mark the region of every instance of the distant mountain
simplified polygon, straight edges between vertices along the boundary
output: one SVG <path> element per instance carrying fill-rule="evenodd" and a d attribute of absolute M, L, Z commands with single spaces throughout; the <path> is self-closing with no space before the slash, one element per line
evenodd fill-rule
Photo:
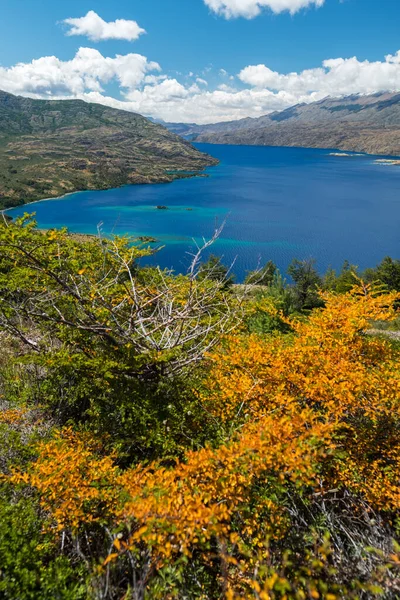
<path fill-rule="evenodd" d="M 13 206 L 48 197 L 56 197 L 68 192 L 91 189 L 104 189 L 132 183 L 166 182 L 201 171 L 207 166 L 219 162 L 211 157 L 198 151 L 189 143 L 160 125 L 152 122 L 140 115 L 78 100 L 46 101 L 19 97 L 0 91 L 0 208 Z"/>
<path fill-rule="evenodd" d="M 200 136 L 213 133 L 219 133 L 232 132 L 240 129 L 244 129 L 248 127 L 252 127 L 253 123 L 258 120 L 258 119 L 248 118 L 226 122 L 220 122 L 212 124 L 200 125 L 193 123 L 180 123 L 166 122 L 159 120 L 154 120 L 154 122 L 160 123 L 170 131 L 185 138 L 186 139 L 194 141 Z M 260 119 L 263 119 L 267 117 L 262 117 Z"/>
<path fill-rule="evenodd" d="M 199 142 L 229 144 L 287 146 L 327 148 L 387 155 L 400 155 L 400 93 L 379 93 L 374 95 L 362 96 L 356 95 L 343 98 L 329 98 L 310 104 L 300 104 L 279 112 L 275 112 L 259 118 L 248 118 L 226 123 L 218 123 L 204 126 L 194 125 L 182 125 L 183 135 Z M 178 132 L 178 124 L 164 124 L 172 130 Z"/>

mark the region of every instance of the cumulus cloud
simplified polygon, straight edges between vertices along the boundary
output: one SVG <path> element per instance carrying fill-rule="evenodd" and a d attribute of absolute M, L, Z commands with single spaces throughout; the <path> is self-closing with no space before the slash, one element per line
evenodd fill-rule
<path fill-rule="evenodd" d="M 345 59 L 341 58 L 325 60 L 320 67 L 296 73 L 282 74 L 269 69 L 266 65 L 247 66 L 238 74 L 239 80 L 248 87 L 239 90 L 222 84 L 214 91 L 200 89 L 196 86 L 185 87 L 175 79 L 168 79 L 157 85 L 140 87 L 126 96 L 130 109 L 148 115 L 161 117 L 166 120 L 204 123 L 236 119 L 251 116 L 256 117 L 277 110 L 281 110 L 298 103 L 308 103 L 319 100 L 327 96 L 341 96 L 357 93 L 365 94 L 389 90 L 400 90 L 400 51 L 393 55 L 388 55 L 384 61 L 359 61 L 356 57 Z"/>
<path fill-rule="evenodd" d="M 249 116 L 256 117 L 300 103 L 308 103 L 319 100 L 327 96 L 341 96 L 357 93 L 364 94 L 390 90 L 400 90 L 400 51 L 380 61 L 360 61 L 356 57 L 328 59 L 315 68 L 286 74 L 274 71 L 265 65 L 250 65 L 241 70 L 236 80 L 239 84 L 233 88 L 225 84 L 222 72 L 220 83 L 215 90 L 206 88 L 206 79 L 197 78 L 196 82 L 181 82 L 178 75 L 172 77 L 162 73 L 160 65 L 139 54 L 118 55 L 112 58 L 104 56 L 95 49 L 81 48 L 71 60 L 63 61 L 53 56 L 40 58 L 29 63 L 21 63 L 9 68 L 0 67 L 0 88 L 13 93 L 39 98 L 78 98 L 159 118 L 168 121 L 207 123 L 237 119 Z M 107 86 L 114 82 L 119 86 L 120 98 L 114 98 L 107 91 Z"/>
<path fill-rule="evenodd" d="M 214 12 L 227 18 L 243 17 L 249 19 L 253 18 L 259 15 L 263 9 L 267 8 L 271 10 L 275 13 L 279 13 L 287 11 L 293 14 L 304 8 L 312 6 L 320 7 L 324 4 L 325 0 L 204 0 L 205 4 Z"/>
<path fill-rule="evenodd" d="M 99 102 L 115 108 L 123 109 L 163 119 L 165 121 L 206 123 L 238 119 L 248 116 L 260 116 L 266 113 L 291 106 L 294 102 L 294 98 L 290 95 L 283 92 L 275 94 L 267 90 L 243 90 L 238 92 L 227 90 L 204 91 L 194 84 L 187 88 L 175 79 L 168 79 L 156 85 L 146 85 L 125 95 L 125 100 L 118 100 L 114 98 L 105 96 L 97 92 L 88 93 L 80 97 L 88 101 Z"/>
<path fill-rule="evenodd" d="M 67 36 L 72 36 L 79 35 L 88 37 L 91 41 L 101 41 L 113 39 L 132 41 L 137 40 L 139 36 L 146 32 L 133 20 L 118 19 L 112 22 L 106 22 L 95 12 L 91 9 L 84 17 L 76 18 L 68 18 L 62 22 L 71 28 L 67 32 Z"/>
<path fill-rule="evenodd" d="M 125 96 L 127 100 L 138 107 L 153 106 L 160 104 L 179 101 L 188 97 L 191 91 L 175 79 L 165 79 L 165 80 L 155 85 L 146 85 L 142 90 L 134 90 L 126 94 Z M 196 85 L 194 92 L 200 91 Z"/>
<path fill-rule="evenodd" d="M 321 67 L 305 70 L 299 73 L 281 74 L 272 70 L 265 65 L 248 66 L 239 73 L 239 77 L 242 82 L 253 87 L 261 89 L 266 88 L 276 91 L 284 91 L 299 97 L 311 95 L 322 97 L 329 95 L 337 96 L 356 93 L 366 94 L 384 90 L 400 90 L 400 51 L 395 55 L 389 55 L 385 57 L 385 61 L 360 61 L 355 57 L 345 59 L 341 58 L 324 60 Z"/>
<path fill-rule="evenodd" d="M 168 78 L 167 75 L 148 75 L 144 78 L 143 82 L 147 84 L 155 84 Z"/>
<path fill-rule="evenodd" d="M 235 88 L 224 83 L 218 86 L 218 90 L 220 90 L 226 92 L 235 92 L 237 91 Z"/>
<path fill-rule="evenodd" d="M 105 57 L 96 49 L 88 48 L 80 48 L 73 59 L 66 61 L 62 61 L 54 56 L 43 57 L 28 63 L 19 63 L 9 68 L 0 67 L 0 85 L 1 89 L 17 94 L 29 95 L 35 97 L 49 97 L 78 96 L 90 91 L 102 92 L 103 86 L 114 80 L 123 88 L 132 89 L 142 83 L 147 73 L 151 71 L 160 71 L 161 69 L 158 63 L 150 61 L 144 56 L 137 54 L 117 55 L 113 58 Z"/>

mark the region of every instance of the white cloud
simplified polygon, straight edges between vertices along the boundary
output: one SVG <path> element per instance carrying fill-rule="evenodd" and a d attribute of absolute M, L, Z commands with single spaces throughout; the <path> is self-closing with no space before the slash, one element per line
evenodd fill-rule
<path fill-rule="evenodd" d="M 0 67 L 0 88 L 13 93 L 40 98 L 79 98 L 164 119 L 165 121 L 206 123 L 231 120 L 251 116 L 255 117 L 302 102 L 309 103 L 329 96 L 339 96 L 357 93 L 371 93 L 389 90 L 400 90 L 400 51 L 378 62 L 360 61 L 356 58 L 339 58 L 325 60 L 321 66 L 296 73 L 283 74 L 272 70 L 265 65 L 249 65 L 238 74 L 241 90 L 222 83 L 218 89 L 210 90 L 205 87 L 206 80 L 183 83 L 179 81 L 179 77 L 170 77 L 162 73 L 159 65 L 138 54 L 118 55 L 112 58 L 104 56 L 95 49 L 81 48 L 70 61 L 62 61 L 54 56 L 41 58 L 28 63 L 21 63 L 9 68 Z M 121 98 L 113 98 L 106 90 L 108 85 L 114 82 L 119 86 Z"/>
<path fill-rule="evenodd" d="M 387 56 L 384 61 L 360 61 L 355 57 L 347 59 L 340 58 L 323 61 L 322 66 L 297 73 L 282 74 L 271 70 L 266 65 L 248 66 L 239 73 L 239 78 L 248 88 L 239 90 L 222 84 L 217 90 L 211 91 L 200 89 L 196 86 L 185 87 L 175 79 L 168 79 L 157 86 L 140 88 L 126 96 L 130 103 L 130 109 L 147 115 L 158 116 L 167 121 L 180 121 L 204 123 L 236 119 L 251 116 L 256 117 L 277 110 L 281 110 L 298 103 L 308 103 L 319 100 L 329 95 L 339 96 L 357 93 L 365 94 L 389 90 L 400 90 L 400 51 L 396 54 Z"/>
<path fill-rule="evenodd" d="M 118 82 L 121 88 L 133 89 L 142 83 L 147 73 L 153 71 L 160 71 L 160 67 L 157 63 L 149 61 L 144 56 L 137 54 L 117 55 L 113 58 L 105 57 L 96 49 L 86 48 L 80 48 L 73 59 L 69 61 L 62 61 L 54 56 L 43 57 L 28 63 L 19 63 L 9 68 L 0 67 L 0 86 L 3 90 L 18 94 L 23 94 L 38 97 L 50 97 L 77 96 L 89 91 L 102 91 L 103 86 L 114 80 Z"/>
<path fill-rule="evenodd" d="M 265 65 L 248 66 L 239 73 L 239 77 L 243 83 L 259 89 L 265 88 L 276 91 L 284 91 L 294 95 L 298 98 L 311 95 L 321 97 L 329 95 L 338 96 L 356 93 L 367 94 L 385 90 L 400 90 L 400 50 L 395 56 L 389 55 L 385 57 L 385 61 L 360 61 L 355 57 L 345 59 L 341 58 L 324 60 L 321 67 L 305 70 L 299 73 L 281 74 L 270 69 Z"/>
<path fill-rule="evenodd" d="M 208 91 L 201 90 L 197 85 L 185 87 L 175 79 L 168 79 L 154 86 L 145 86 L 125 95 L 126 100 L 122 101 L 109 97 L 105 97 L 96 91 L 80 97 L 89 101 L 103 103 L 110 106 L 160 118 L 165 121 L 205 123 L 232 120 L 248 116 L 260 116 L 265 113 L 291 106 L 295 101 L 294 97 L 284 92 L 275 94 L 267 90 L 244 90 L 236 92 L 222 90 Z"/>
<path fill-rule="evenodd" d="M 168 76 L 166 75 L 147 75 L 143 80 L 144 83 L 146 84 L 150 84 L 150 85 L 158 83 L 163 80 L 168 79 Z"/>
<path fill-rule="evenodd" d="M 146 85 L 142 90 L 132 90 L 125 95 L 126 99 L 131 103 L 141 107 L 150 106 L 155 106 L 158 104 L 168 103 L 187 98 L 191 92 L 175 79 L 166 79 L 162 82 L 152 86 Z M 195 94 L 200 89 L 196 86 L 195 86 Z"/>
<path fill-rule="evenodd" d="M 204 79 L 199 77 L 197 77 L 196 80 L 197 83 L 204 86 L 208 86 L 208 82 Z"/>
<path fill-rule="evenodd" d="M 244 17 L 250 19 L 256 17 L 261 13 L 262 9 L 267 8 L 271 10 L 275 13 L 279 13 L 287 11 L 293 14 L 304 8 L 312 6 L 320 7 L 324 4 L 325 0 L 204 0 L 205 4 L 214 12 L 227 18 Z"/>
<path fill-rule="evenodd" d="M 224 91 L 227 92 L 236 92 L 237 90 L 231 86 L 228 85 L 224 83 L 218 86 L 218 90 Z"/>
<path fill-rule="evenodd" d="M 78 18 L 68 18 L 63 21 L 66 25 L 71 26 L 67 34 L 69 36 L 79 35 L 88 37 L 91 41 L 101 41 L 113 39 L 117 39 L 131 41 L 137 40 L 141 34 L 146 33 L 136 22 L 132 20 L 118 19 L 112 22 L 106 22 L 95 12 L 91 9 L 84 17 Z"/>

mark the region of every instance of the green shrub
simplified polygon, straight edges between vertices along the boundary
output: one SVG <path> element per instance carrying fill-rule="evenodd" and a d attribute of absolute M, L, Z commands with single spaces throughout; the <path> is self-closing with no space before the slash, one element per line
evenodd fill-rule
<path fill-rule="evenodd" d="M 85 579 L 84 567 L 76 561 L 76 565 L 69 559 L 61 555 L 60 548 L 56 546 L 51 536 L 43 533 L 44 520 L 42 519 L 35 499 L 31 497 L 16 497 L 16 492 L 3 485 L 0 489 L 0 597 L 6 600 L 83 600 L 89 597 L 88 593 L 89 587 Z"/>

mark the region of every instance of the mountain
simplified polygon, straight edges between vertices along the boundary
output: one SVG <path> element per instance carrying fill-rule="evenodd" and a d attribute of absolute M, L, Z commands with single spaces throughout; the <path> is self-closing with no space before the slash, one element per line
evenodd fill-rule
<path fill-rule="evenodd" d="M 193 123 L 179 123 L 167 122 L 159 120 L 154 121 L 161 124 L 170 131 L 187 139 L 193 140 L 197 140 L 198 137 L 206 134 L 231 132 L 239 129 L 243 129 L 252 127 L 254 121 L 259 120 L 252 118 L 243 119 L 225 122 L 219 122 L 212 124 L 200 125 Z M 264 116 L 259 119 L 265 118 Z"/>
<path fill-rule="evenodd" d="M 199 142 L 231 144 L 289 146 L 327 148 L 387 155 L 400 155 L 400 93 L 379 93 L 374 95 L 362 96 L 356 95 L 343 98 L 329 98 L 310 104 L 300 104 L 279 112 L 275 112 L 259 118 L 248 118 L 226 123 L 219 123 L 203 126 L 187 124 L 184 135 Z M 175 123 L 170 129 L 177 131 Z"/>
<path fill-rule="evenodd" d="M 189 143 L 160 125 L 152 122 L 140 115 L 78 100 L 47 101 L 19 97 L 0 91 L 0 207 L 9 207 L 48 197 L 55 197 L 78 190 L 103 189 L 134 183 L 168 182 L 180 177 L 186 177 L 199 173 L 207 166 L 217 164 L 217 160 L 200 152 Z"/>

